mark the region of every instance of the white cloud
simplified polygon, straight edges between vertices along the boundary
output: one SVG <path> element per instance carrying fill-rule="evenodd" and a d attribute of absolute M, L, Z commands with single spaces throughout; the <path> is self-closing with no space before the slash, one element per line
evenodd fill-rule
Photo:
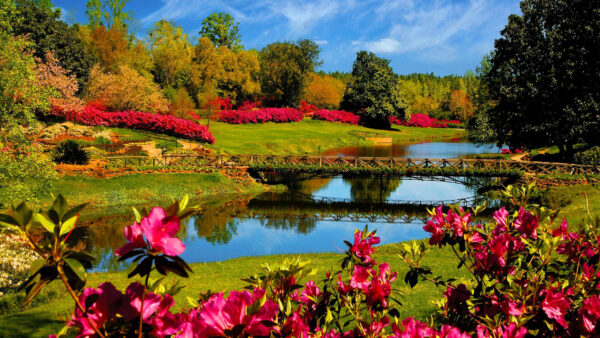
<path fill-rule="evenodd" d="M 319 46 L 323 46 L 328 44 L 328 40 L 315 40 L 314 42 L 318 44 Z"/>
<path fill-rule="evenodd" d="M 296 36 L 309 33 L 316 24 L 330 19 L 341 11 L 341 7 L 339 1 L 325 0 L 319 0 L 310 2 L 304 1 L 288 1 L 284 3 L 280 1 L 273 1 L 270 6 L 270 10 L 283 16 L 287 19 L 287 23 L 290 29 L 289 35 Z"/>
<path fill-rule="evenodd" d="M 421 2 L 417 5 L 411 0 L 389 0 L 379 7 L 379 11 L 387 10 L 389 15 L 393 15 L 401 19 L 399 23 L 393 24 L 388 36 L 377 40 L 362 42 L 361 46 L 376 53 L 403 53 L 419 51 L 444 51 L 454 55 L 453 48 L 448 46 L 450 41 L 460 34 L 476 34 L 475 30 L 485 22 L 494 14 L 493 5 L 493 0 L 471 0 L 465 5 L 457 4 L 450 1 L 436 1 L 431 5 L 427 5 Z"/>

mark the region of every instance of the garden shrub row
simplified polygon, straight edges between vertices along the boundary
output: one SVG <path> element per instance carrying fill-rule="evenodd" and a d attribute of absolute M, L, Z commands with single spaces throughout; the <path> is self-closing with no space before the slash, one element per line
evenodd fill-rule
<path fill-rule="evenodd" d="M 141 112 L 128 111 L 120 112 L 106 112 L 91 106 L 86 106 L 82 111 L 65 111 L 54 107 L 50 114 L 74 122 L 86 125 L 99 126 L 116 127 L 149 131 L 193 140 L 211 144 L 214 144 L 214 137 L 206 127 L 192 121 L 179 118 L 169 115 L 164 115 Z"/>
<path fill-rule="evenodd" d="M 360 116 L 357 115 L 350 112 L 344 111 L 335 111 L 323 110 L 319 110 L 315 112 L 314 111 L 312 119 L 317 120 L 321 120 L 331 122 L 338 122 L 350 124 L 354 125 L 358 125 L 360 121 Z"/>
<path fill-rule="evenodd" d="M 431 117 L 425 114 L 412 114 L 408 122 L 401 119 L 395 117 L 391 117 L 390 120 L 391 124 L 413 127 L 430 128 L 457 128 L 461 127 L 461 122 L 457 120 L 439 120 Z"/>
<path fill-rule="evenodd" d="M 254 110 L 227 110 L 220 112 L 219 121 L 231 124 L 239 124 L 262 123 L 270 122 L 283 123 L 298 122 L 302 120 L 303 116 L 302 112 L 293 108 L 262 108 Z"/>

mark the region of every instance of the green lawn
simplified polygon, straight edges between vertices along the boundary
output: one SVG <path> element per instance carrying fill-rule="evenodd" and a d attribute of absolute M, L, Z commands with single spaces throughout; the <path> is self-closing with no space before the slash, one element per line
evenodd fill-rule
<path fill-rule="evenodd" d="M 132 174 L 110 178 L 97 178 L 81 176 L 64 176 L 55 183 L 52 193 L 56 194 L 61 193 L 73 204 L 84 203 L 90 203 L 88 210 L 104 210 L 100 213 L 106 213 L 108 208 L 113 215 L 119 209 L 129 209 L 129 206 L 148 205 L 159 203 L 167 203 L 174 199 L 180 199 L 187 193 L 192 199 L 201 200 L 260 193 L 269 189 L 263 185 L 250 180 L 242 182 L 237 182 L 218 172 L 211 173 L 175 173 L 153 174 Z"/>
<path fill-rule="evenodd" d="M 338 147 L 356 145 L 368 143 L 363 136 L 379 134 L 392 137 L 395 143 L 406 143 L 454 138 L 466 137 L 466 131 L 462 129 L 422 128 L 394 126 L 394 130 L 383 131 L 345 124 L 305 119 L 297 123 L 274 123 L 235 125 L 218 122 L 211 122 L 210 129 L 216 140 L 212 148 L 219 151 L 231 154 L 317 154 L 321 151 Z"/>
<path fill-rule="evenodd" d="M 264 263 L 274 264 L 282 261 L 291 255 L 240 258 L 223 262 L 192 264 L 194 273 L 182 282 L 187 286 L 175 297 L 176 308 L 187 307 L 186 297 L 196 298 L 198 293 L 206 290 L 227 292 L 234 289 L 240 289 L 247 284 L 239 280 L 260 271 L 260 265 Z M 0 336 L 4 337 L 45 336 L 59 331 L 64 325 L 60 318 L 66 318 L 73 309 L 73 302 L 66 293 L 62 292 L 61 285 L 56 282 L 41 296 L 46 299 L 23 311 L 0 315 Z M 414 316 L 425 321 L 436 309 L 434 301 L 442 298 L 442 290 L 434 287 L 428 283 L 421 283 L 413 290 L 402 281 L 407 270 L 398 254 L 397 245 L 381 246 L 375 256 L 378 262 L 389 262 L 392 271 L 399 271 L 398 279 L 393 285 L 397 298 L 405 305 L 400 309 L 402 316 Z M 456 270 L 457 262 L 450 250 L 433 249 L 425 262 L 437 275 L 450 276 L 466 281 L 466 271 Z M 326 271 L 337 271 L 342 256 L 338 254 L 305 254 L 291 256 L 311 261 L 311 266 L 318 269 L 317 280 L 323 278 Z M 129 282 L 124 271 L 118 273 L 96 273 L 89 276 L 88 286 L 95 286 L 108 280 L 123 290 Z M 19 300 L 13 295 L 0 298 L 0 312 Z"/>

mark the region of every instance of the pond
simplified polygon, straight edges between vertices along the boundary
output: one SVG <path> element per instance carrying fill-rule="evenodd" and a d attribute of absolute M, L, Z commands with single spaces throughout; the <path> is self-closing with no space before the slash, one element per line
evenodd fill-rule
<path fill-rule="evenodd" d="M 355 229 L 369 224 L 369 228 L 377 230 L 384 244 L 424 238 L 428 235 L 421 229 L 427 218 L 426 209 L 418 203 L 435 204 L 477 197 L 477 188 L 486 183 L 479 179 L 453 179 L 435 178 L 424 180 L 405 178 L 391 179 L 334 177 L 309 179 L 289 184 L 289 191 L 283 194 L 267 193 L 249 200 L 227 201 L 208 208 L 203 214 L 189 219 L 182 226 L 181 236 L 187 248 L 182 257 L 189 262 L 212 262 L 247 256 L 320 252 L 338 252 L 345 248 L 343 240 L 351 240 Z M 125 242 L 122 233 L 123 226 L 131 223 L 131 215 L 112 216 L 93 222 L 89 247 L 100 260 L 98 270 L 107 271 L 122 269 L 122 265 L 116 262 L 113 251 Z M 427 143 L 400 146 L 388 146 L 388 154 L 398 155 L 400 150 L 406 157 L 455 157 L 471 153 L 494 152 L 497 148 L 457 142 Z M 383 147 L 360 147 L 356 155 L 383 154 Z M 349 155 L 349 148 L 335 150 L 338 154 Z"/>

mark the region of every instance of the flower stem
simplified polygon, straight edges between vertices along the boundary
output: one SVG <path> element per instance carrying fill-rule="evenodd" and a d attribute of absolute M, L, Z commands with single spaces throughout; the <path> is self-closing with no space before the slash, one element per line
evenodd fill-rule
<path fill-rule="evenodd" d="M 140 316 L 138 332 L 138 338 L 142 338 L 143 334 L 143 311 L 145 298 L 149 279 L 149 271 L 146 277 L 143 292 L 141 300 L 140 311 Z"/>
<path fill-rule="evenodd" d="M 61 266 L 58 266 L 57 268 L 59 275 L 67 290 L 76 303 L 76 305 L 82 312 L 87 321 L 99 337 L 105 338 L 106 336 L 100 331 L 96 325 L 87 315 L 87 311 L 83 305 L 82 305 L 74 291 L 70 286 L 63 270 Z"/>

